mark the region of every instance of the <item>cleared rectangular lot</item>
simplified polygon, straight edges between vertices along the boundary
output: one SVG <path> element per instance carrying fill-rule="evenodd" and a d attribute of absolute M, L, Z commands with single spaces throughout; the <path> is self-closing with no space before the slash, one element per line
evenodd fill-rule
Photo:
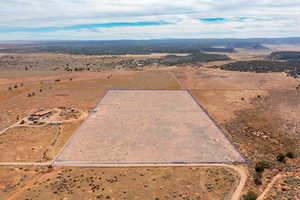
<path fill-rule="evenodd" d="M 188 91 L 182 90 L 110 90 L 98 105 L 96 109 L 74 134 L 56 159 L 54 164 L 60 165 L 69 164 L 87 165 L 90 164 L 152 164 L 159 163 L 163 164 L 180 163 L 241 162 L 245 161 L 214 123 L 195 101 Z"/>

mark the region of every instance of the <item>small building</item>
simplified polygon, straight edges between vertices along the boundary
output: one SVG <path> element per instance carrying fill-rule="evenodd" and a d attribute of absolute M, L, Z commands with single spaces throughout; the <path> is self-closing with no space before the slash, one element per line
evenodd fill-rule
<path fill-rule="evenodd" d="M 53 121 L 48 124 L 52 125 L 59 125 L 64 124 L 60 121 Z"/>
<path fill-rule="evenodd" d="M 41 110 L 37 112 L 31 115 L 31 116 L 35 117 L 39 117 L 48 116 L 52 113 L 52 110 Z"/>

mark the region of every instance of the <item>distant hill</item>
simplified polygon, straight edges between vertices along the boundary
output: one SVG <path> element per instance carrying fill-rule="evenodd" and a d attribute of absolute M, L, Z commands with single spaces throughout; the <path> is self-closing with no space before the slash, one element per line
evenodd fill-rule
<path fill-rule="evenodd" d="M 254 50 L 268 49 L 262 44 L 300 44 L 300 38 L 256 38 L 252 39 L 175 39 L 153 40 L 125 40 L 103 41 L 31 41 L 23 42 L 25 41 L 0 42 L 0 53 L 48 53 L 65 53 L 72 54 L 95 55 L 111 55 L 134 54 L 168 53 L 184 53 L 193 54 L 203 52 L 234 52 L 234 48 L 242 48 Z"/>
<path fill-rule="evenodd" d="M 300 51 L 277 51 L 279 52 L 274 52 L 270 54 L 269 58 L 270 58 L 274 60 L 283 60 L 291 62 L 300 62 Z"/>

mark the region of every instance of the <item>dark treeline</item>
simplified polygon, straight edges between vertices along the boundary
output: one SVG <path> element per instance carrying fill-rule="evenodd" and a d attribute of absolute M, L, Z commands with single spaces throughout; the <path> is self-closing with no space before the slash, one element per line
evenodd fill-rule
<path fill-rule="evenodd" d="M 132 68 L 140 66 L 159 65 L 170 66 L 188 64 L 193 64 L 201 62 L 217 61 L 230 60 L 229 56 L 218 54 L 196 53 L 198 54 L 193 54 L 185 56 L 182 56 L 170 55 L 159 58 L 136 59 L 131 59 L 123 60 L 116 64 L 123 66 L 131 66 Z"/>
<path fill-rule="evenodd" d="M 287 73 L 288 76 L 291 76 L 295 78 L 298 78 L 300 74 L 300 63 L 292 62 L 287 62 L 267 61 L 240 61 L 232 63 L 231 63 L 219 66 L 214 66 L 215 68 L 219 68 L 223 70 L 224 70 L 247 72 L 267 73 L 270 72 L 283 72 Z"/>
<path fill-rule="evenodd" d="M 124 40 L 102 41 L 97 40 L 95 41 L 42 41 L 0 42 L 0 52 L 5 53 L 41 53 L 39 52 L 48 53 L 65 53 L 72 54 L 95 55 L 111 55 L 134 54 L 166 53 L 189 53 L 187 54 L 198 53 L 203 51 L 210 52 L 233 52 L 235 48 L 242 48 L 255 50 L 258 49 L 267 49 L 263 44 L 300 44 L 300 38 L 294 37 L 296 38 L 263 38 L 241 39 L 172 39 L 150 40 Z"/>
<path fill-rule="evenodd" d="M 172 66 L 170 65 L 187 64 L 201 62 L 220 61 L 226 60 L 230 60 L 230 58 L 228 56 L 224 55 L 216 54 L 198 53 L 197 54 L 193 54 L 186 56 L 178 56 L 172 55 L 166 56 L 160 59 L 159 58 L 159 63 L 163 65 Z"/>
<path fill-rule="evenodd" d="M 261 49 L 266 48 L 260 43 L 245 39 L 167 39 L 165 40 L 133 40 L 99 41 L 50 41 L 19 43 L 21 44 L 16 43 L 6 44 L 0 48 L 0 52 L 5 53 L 40 53 L 40 52 L 77 54 L 90 55 L 111 55 L 134 54 L 166 53 L 183 53 L 194 54 L 205 51 L 208 52 L 234 52 L 234 48 Z"/>
<path fill-rule="evenodd" d="M 291 62 L 300 62 L 300 52 L 298 51 L 277 51 L 279 52 L 275 52 L 271 53 L 269 57 L 274 60 L 274 59 L 277 60 L 285 60 Z"/>

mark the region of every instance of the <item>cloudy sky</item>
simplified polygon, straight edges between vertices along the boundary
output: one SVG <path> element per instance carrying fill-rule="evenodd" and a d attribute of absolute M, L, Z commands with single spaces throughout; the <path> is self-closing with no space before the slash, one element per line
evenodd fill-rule
<path fill-rule="evenodd" d="M 300 36 L 300 0 L 179 0 L 0 0 L 0 40 L 44 40 L 51 39 L 94 40 L 137 39 L 185 38 L 238 38 L 261 37 L 287 37 Z"/>

